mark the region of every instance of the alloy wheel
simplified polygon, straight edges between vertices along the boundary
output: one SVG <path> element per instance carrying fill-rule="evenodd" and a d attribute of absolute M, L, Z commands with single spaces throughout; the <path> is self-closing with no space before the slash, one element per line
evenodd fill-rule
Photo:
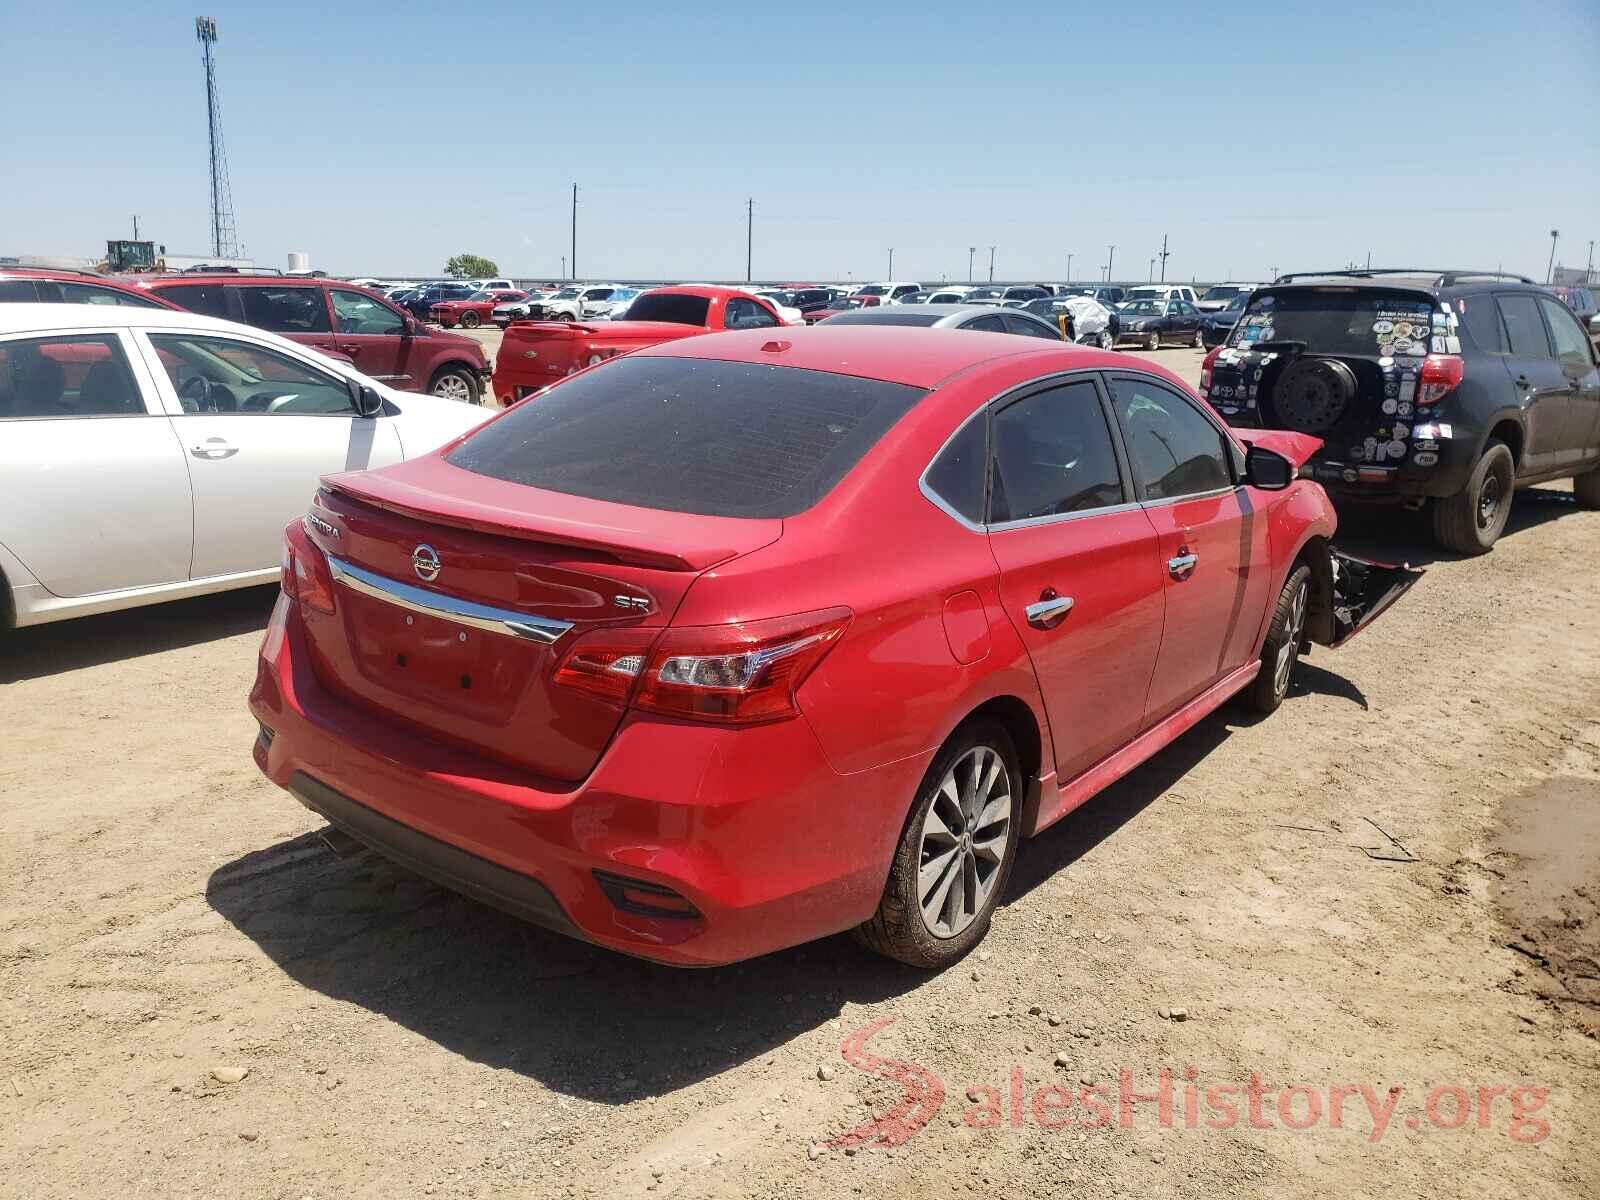
<path fill-rule="evenodd" d="M 923 822 L 917 890 L 924 926 L 937 938 L 952 938 L 963 932 L 986 910 L 1001 874 L 1012 816 L 1011 778 L 1001 755 L 989 745 L 978 745 L 967 751 L 950 768 L 941 781 Z"/>
<path fill-rule="evenodd" d="M 444 375 L 437 380 L 433 389 L 433 395 L 463 403 L 472 403 L 474 399 L 472 388 L 468 382 L 462 375 L 452 372 Z"/>
<path fill-rule="evenodd" d="M 1303 637 L 1307 610 L 1309 586 L 1308 581 L 1302 580 L 1294 595 L 1284 633 L 1284 640 L 1279 646 L 1274 665 L 1274 690 L 1277 695 L 1282 696 L 1286 694 L 1290 677 L 1300 643 Z"/>

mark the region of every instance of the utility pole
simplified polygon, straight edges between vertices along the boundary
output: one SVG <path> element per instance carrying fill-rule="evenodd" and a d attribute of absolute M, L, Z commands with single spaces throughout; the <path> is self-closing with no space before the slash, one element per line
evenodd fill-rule
<path fill-rule="evenodd" d="M 1067 272 L 1066 283 L 1070 285 L 1072 281 L 1072 260 L 1074 256 L 1072 252 L 1068 252 L 1067 257 Z"/>
<path fill-rule="evenodd" d="M 893 266 L 894 256 L 894 247 L 888 248 L 888 272 L 887 279 L 891 281 L 894 279 L 894 270 Z"/>
<path fill-rule="evenodd" d="M 1110 284 L 1111 278 L 1112 266 L 1114 259 L 1115 244 L 1109 245 L 1108 262 L 1106 269 L 1106 282 Z"/>
<path fill-rule="evenodd" d="M 1157 260 L 1156 256 L 1152 256 L 1149 262 L 1149 276 L 1147 282 L 1152 283 L 1154 282 L 1155 270 L 1155 265 Z"/>
<path fill-rule="evenodd" d="M 1366 270 L 1370 272 L 1371 268 L 1371 253 L 1369 249 L 1366 255 L 1366 261 L 1365 266 Z"/>
<path fill-rule="evenodd" d="M 747 204 L 747 284 L 752 282 L 753 248 L 753 198 L 749 198 Z"/>
<path fill-rule="evenodd" d="M 195 23 L 197 40 L 202 44 L 206 83 L 208 118 L 212 253 L 216 258 L 231 258 L 239 255 L 221 124 L 214 58 L 212 48 L 218 37 L 215 18 L 197 17 Z"/>
<path fill-rule="evenodd" d="M 1552 229 L 1550 233 L 1552 244 L 1549 263 L 1547 267 L 1547 274 L 1546 283 L 1547 287 L 1552 281 L 1553 271 L 1553 264 L 1560 230 Z"/>
<path fill-rule="evenodd" d="M 139 219 L 137 215 L 133 215 L 133 241 L 139 241 Z M 1591 260 L 1592 258 L 1592 247 L 1593 243 L 1591 241 Z"/>
<path fill-rule="evenodd" d="M 561 260 L 562 268 L 560 277 L 562 281 L 565 281 L 567 277 L 567 256 L 561 256 Z"/>
<path fill-rule="evenodd" d="M 1278 278 L 1278 266 L 1274 265 L 1269 267 L 1269 280 L 1274 281 Z"/>
<path fill-rule="evenodd" d="M 973 283 L 973 261 L 975 254 L 976 246 L 969 246 L 969 284 Z"/>
<path fill-rule="evenodd" d="M 988 282 L 992 283 L 994 278 L 994 264 L 996 247 L 992 245 L 989 247 L 990 255 Z"/>
<path fill-rule="evenodd" d="M 1169 257 L 1168 244 L 1168 235 L 1164 234 L 1163 239 L 1162 248 L 1160 253 L 1161 273 L 1161 280 L 1164 284 L 1165 276 L 1166 261 Z"/>
<path fill-rule="evenodd" d="M 1588 264 L 1586 268 L 1585 283 L 1588 284 L 1593 282 L 1593 272 L 1594 248 L 1595 242 L 1592 238 L 1589 243 L 1589 247 Z"/>
<path fill-rule="evenodd" d="M 574 182 L 572 192 L 571 241 L 571 255 L 570 262 L 572 279 L 576 283 L 576 221 L 578 198 L 578 185 Z"/>

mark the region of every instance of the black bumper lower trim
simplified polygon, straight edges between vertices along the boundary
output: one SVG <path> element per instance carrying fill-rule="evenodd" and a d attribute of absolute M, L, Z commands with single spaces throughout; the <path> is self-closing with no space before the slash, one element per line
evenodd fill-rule
<path fill-rule="evenodd" d="M 515 872 L 413 829 L 350 798 L 300 771 L 292 777 L 288 790 L 309 809 L 325 818 L 330 824 L 403 867 L 434 882 L 535 925 L 582 940 L 583 936 L 545 885 L 533 877 Z"/>

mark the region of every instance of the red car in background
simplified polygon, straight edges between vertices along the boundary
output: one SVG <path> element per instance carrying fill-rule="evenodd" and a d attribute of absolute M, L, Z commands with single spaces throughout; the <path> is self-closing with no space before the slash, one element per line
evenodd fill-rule
<path fill-rule="evenodd" d="M 505 406 L 585 367 L 646 346 L 693 335 L 727 330 L 786 327 L 772 302 L 740 289 L 705 285 L 687 285 L 652 289 L 631 302 L 626 320 L 585 322 L 515 322 L 508 326 L 496 358 L 492 390 Z"/>
<path fill-rule="evenodd" d="M 463 328 L 476 328 L 490 320 L 495 304 L 526 299 L 530 293 L 514 289 L 484 289 L 465 299 L 439 302 L 431 305 L 428 319 L 446 328 L 452 328 L 459 324 Z"/>
<path fill-rule="evenodd" d="M 952 964 L 983 937 L 1021 840 L 1051 825 L 1235 695 L 1264 712 L 1282 703 L 1303 646 L 1342 643 L 1420 574 L 1352 560 L 1330 549 L 1336 516 L 1321 485 L 1296 475 L 1319 441 L 1296 433 L 1230 430 L 1171 372 L 1109 353 L 1018 336 L 900 327 L 789 328 L 677 339 L 576 374 L 431 455 L 379 470 L 327 477 L 306 519 L 288 527 L 282 593 L 269 623 L 249 704 L 260 726 L 253 754 L 265 774 L 327 820 L 408 867 L 549 928 L 670 964 L 722 964 L 852 928 L 872 949 L 925 968 Z"/>
<path fill-rule="evenodd" d="M 51 303 L 91 303 L 151 307 L 178 308 L 174 304 L 123 280 L 85 271 L 34 268 L 0 267 L 0 302 Z"/>
<path fill-rule="evenodd" d="M 840 313 L 866 307 L 878 306 L 881 302 L 881 297 L 873 295 L 850 295 L 840 297 L 826 307 L 806 312 L 804 316 L 805 323 L 809 325 L 816 324 Z"/>

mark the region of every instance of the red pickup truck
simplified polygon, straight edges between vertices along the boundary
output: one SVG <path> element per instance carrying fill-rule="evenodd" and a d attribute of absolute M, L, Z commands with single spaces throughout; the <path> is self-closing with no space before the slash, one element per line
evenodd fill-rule
<path fill-rule="evenodd" d="M 687 285 L 654 289 L 638 296 L 628 310 L 628 320 L 580 322 L 515 322 L 508 326 L 496 358 L 492 382 L 493 394 L 506 406 L 572 373 L 615 356 L 664 341 L 711 332 L 785 326 L 775 307 L 769 301 L 737 288 Z"/>

